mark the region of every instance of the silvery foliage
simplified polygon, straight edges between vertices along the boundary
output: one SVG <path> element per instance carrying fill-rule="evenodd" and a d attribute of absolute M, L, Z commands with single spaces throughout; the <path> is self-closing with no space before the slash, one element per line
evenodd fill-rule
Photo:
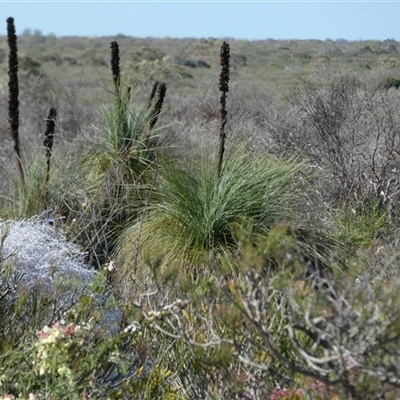
<path fill-rule="evenodd" d="M 57 287 L 70 288 L 83 292 L 93 280 L 95 273 L 94 268 L 84 263 L 85 254 L 75 245 L 67 241 L 63 232 L 41 217 L 34 217 L 28 220 L 12 221 L 0 220 L 0 286 L 10 285 L 10 280 L 18 281 L 18 287 L 25 286 L 29 288 L 39 285 L 41 289 L 52 293 Z M 6 266 L 11 266 L 7 270 Z"/>

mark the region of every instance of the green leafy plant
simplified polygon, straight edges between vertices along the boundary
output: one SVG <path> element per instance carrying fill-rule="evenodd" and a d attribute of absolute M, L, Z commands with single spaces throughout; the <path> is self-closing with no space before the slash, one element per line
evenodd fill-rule
<path fill-rule="evenodd" d="M 390 220 L 390 215 L 388 207 L 382 206 L 373 198 L 352 205 L 345 206 L 336 211 L 336 216 L 337 220 L 336 224 L 337 234 L 340 241 L 349 245 L 355 248 L 370 246 L 374 240 L 387 236 L 393 231 L 393 225 Z"/>
<path fill-rule="evenodd" d="M 70 220 L 69 229 L 72 238 L 82 243 L 91 253 L 93 262 L 99 265 L 105 262 L 116 242 L 121 230 L 127 222 L 135 218 L 145 205 L 151 189 L 157 168 L 157 157 L 165 146 L 160 136 L 160 130 L 156 127 L 166 92 L 166 85 L 162 83 L 155 88 L 154 93 L 146 104 L 132 105 L 132 91 L 121 76 L 119 62 L 119 48 L 116 42 L 111 43 L 111 67 L 115 90 L 113 107 L 101 107 L 103 124 L 97 131 L 99 138 L 97 148 L 82 155 L 76 174 L 77 179 L 75 184 L 80 194 L 76 197 L 65 197 L 65 210 Z"/>
<path fill-rule="evenodd" d="M 17 348 L 2 354 L 0 364 L 0 392 L 12 394 L 17 397 L 41 399 L 46 399 L 50 396 L 55 399 L 74 399 L 91 398 L 92 393 L 107 391 L 107 382 L 102 389 L 100 382 L 118 365 L 123 369 L 123 362 L 118 349 L 122 336 L 115 338 L 107 338 L 96 332 L 93 321 L 79 324 L 71 322 L 58 322 L 50 326 L 45 326 L 34 334 L 26 334 Z"/>
<path fill-rule="evenodd" d="M 300 192 L 295 194 L 295 190 L 299 188 L 300 183 L 295 174 L 300 170 L 301 164 L 291 161 L 286 162 L 250 153 L 243 147 L 233 150 L 223 165 L 220 176 L 216 177 L 214 164 L 207 159 L 186 167 L 170 160 L 162 163 L 160 169 L 160 176 L 156 183 L 154 201 L 149 207 L 149 213 L 141 220 L 128 227 L 117 249 L 117 257 L 125 273 L 135 268 L 138 251 L 142 260 L 150 255 L 154 258 L 161 257 L 163 266 L 174 263 L 196 266 L 212 265 L 213 261 L 229 260 L 237 247 L 232 225 L 239 220 L 253 221 L 256 232 L 261 233 L 280 220 L 290 220 L 294 215 L 294 206 L 300 197 Z"/>
<path fill-rule="evenodd" d="M 54 208 L 58 205 L 63 192 L 63 175 L 60 175 L 58 169 L 54 168 L 50 171 L 47 170 L 45 157 L 41 154 L 36 154 L 32 152 L 29 165 L 24 168 L 24 185 L 21 185 L 20 180 L 13 175 L 5 166 L 0 166 L 2 172 L 7 178 L 11 192 L 6 196 L 2 196 L 2 206 L 5 213 L 10 216 L 16 218 L 25 218 L 40 214 L 48 208 Z M 52 183 L 49 187 L 46 182 L 51 177 Z"/>
<path fill-rule="evenodd" d="M 105 256 L 110 253 L 125 223 L 135 218 L 140 211 L 145 205 L 152 187 L 157 168 L 157 159 L 159 154 L 167 146 L 160 136 L 160 130 L 156 127 L 157 118 L 161 110 L 160 91 L 149 104 L 133 106 L 130 102 L 131 94 L 129 87 L 123 86 L 118 89 L 118 96 L 112 109 L 102 108 L 103 126 L 96 131 L 99 137 L 96 150 L 83 154 L 76 170 L 74 186 L 76 190 L 76 196 L 66 196 L 64 209 L 68 216 L 71 236 L 83 244 L 95 257 L 94 262 L 101 263 L 105 261 Z"/>

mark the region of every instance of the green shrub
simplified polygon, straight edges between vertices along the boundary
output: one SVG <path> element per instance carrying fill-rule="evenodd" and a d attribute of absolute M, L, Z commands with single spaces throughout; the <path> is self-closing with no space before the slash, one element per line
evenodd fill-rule
<path fill-rule="evenodd" d="M 400 87 L 400 78 L 396 78 L 392 77 L 394 78 L 389 78 L 384 81 L 383 83 L 383 87 L 386 89 L 395 88 L 395 89 L 399 89 Z"/>
<path fill-rule="evenodd" d="M 118 340 L 106 340 L 102 342 L 90 337 L 93 333 L 93 326 L 89 323 L 83 325 L 71 323 L 58 323 L 49 326 L 45 326 L 34 335 L 33 333 L 25 335 L 18 347 L 2 354 L 0 361 L 0 393 L 7 393 L 12 394 L 16 397 L 40 399 L 46 399 L 50 396 L 54 399 L 82 399 L 85 395 L 89 398 L 91 393 L 94 389 L 98 373 L 118 357 Z"/>
<path fill-rule="evenodd" d="M 363 202 L 359 202 L 353 205 L 347 205 L 337 210 L 336 215 L 337 220 L 336 225 L 338 240 L 342 243 L 349 245 L 354 248 L 371 246 L 374 240 L 385 237 L 394 229 L 390 221 L 390 215 L 387 207 L 381 205 L 373 198 Z"/>
<path fill-rule="evenodd" d="M 24 185 L 21 184 L 20 180 L 13 175 L 5 166 L 1 166 L 1 170 L 8 180 L 10 191 L 8 196 L 2 196 L 1 206 L 4 211 L 4 214 L 14 218 L 28 218 L 32 216 L 41 214 L 45 209 L 53 209 L 60 204 L 61 199 L 65 190 L 66 178 L 63 172 L 57 167 L 50 169 L 49 182 L 49 188 L 46 183 L 46 160 L 45 156 L 33 152 L 33 160 L 28 161 L 24 168 Z M 55 162 L 59 165 L 65 162 L 59 159 Z"/>

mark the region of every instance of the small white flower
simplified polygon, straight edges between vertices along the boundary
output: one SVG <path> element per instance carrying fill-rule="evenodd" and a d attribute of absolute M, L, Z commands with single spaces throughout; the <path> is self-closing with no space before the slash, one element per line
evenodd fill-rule
<path fill-rule="evenodd" d="M 112 352 L 110 356 L 108 361 L 111 362 L 117 362 L 120 355 L 118 351 L 113 351 L 115 352 Z"/>
<path fill-rule="evenodd" d="M 114 271 L 115 269 L 115 261 L 111 260 L 110 262 L 105 265 L 105 269 L 110 272 Z"/>
<path fill-rule="evenodd" d="M 133 333 L 140 330 L 141 328 L 141 326 L 138 322 L 134 321 L 134 322 L 126 327 L 123 332 L 126 333 L 131 332 Z"/>

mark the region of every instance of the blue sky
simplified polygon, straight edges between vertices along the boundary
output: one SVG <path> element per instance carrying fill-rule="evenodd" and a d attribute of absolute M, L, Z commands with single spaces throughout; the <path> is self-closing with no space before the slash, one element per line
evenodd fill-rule
<path fill-rule="evenodd" d="M 384 40 L 390 38 L 400 41 L 400 1 L 235 1 L 63 1 L 8 1 L 0 0 L 0 12 L 3 22 L 0 26 L 0 34 L 6 35 L 6 19 L 10 16 L 14 17 L 18 35 L 26 29 L 39 30 L 45 35 L 52 33 L 58 36 L 107 36 L 121 33 L 129 36 L 144 37 L 203 37 L 252 39 L 311 39 Z"/>

